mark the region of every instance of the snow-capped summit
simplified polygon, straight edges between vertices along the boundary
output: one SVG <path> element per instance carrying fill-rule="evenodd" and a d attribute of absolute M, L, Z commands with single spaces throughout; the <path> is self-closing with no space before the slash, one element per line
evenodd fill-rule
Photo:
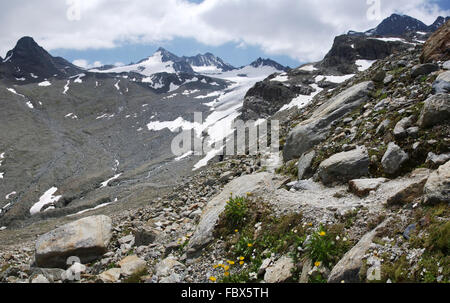
<path fill-rule="evenodd" d="M 16 79 L 21 79 L 32 82 L 41 80 L 46 78 L 71 76 L 80 73 L 82 69 L 80 69 L 64 59 L 59 57 L 53 57 L 44 49 L 35 42 L 33 38 L 29 37 L 24 37 L 19 40 L 14 48 L 7 53 L 6 58 L 0 61 L 0 72 L 13 80 Z"/>
<path fill-rule="evenodd" d="M 376 28 L 372 29 L 367 32 L 368 34 L 384 36 L 391 35 L 402 35 L 408 32 L 425 31 L 428 29 L 427 25 L 420 21 L 412 17 L 406 15 L 392 14 L 391 16 L 383 20 Z"/>
<path fill-rule="evenodd" d="M 148 76 L 159 73 L 194 73 L 194 72 L 190 65 L 183 61 L 183 59 L 171 53 L 163 48 L 159 48 L 153 55 L 134 64 L 127 65 L 119 67 L 115 67 L 110 69 L 92 69 L 91 72 L 116 73 L 123 73 L 132 72 L 139 73 L 145 76 Z"/>
<path fill-rule="evenodd" d="M 189 57 L 182 57 L 196 72 L 201 73 L 212 73 L 232 71 L 232 70 L 237 69 L 233 66 L 225 62 L 220 58 L 208 52 L 204 54 L 199 54 L 195 56 Z"/>

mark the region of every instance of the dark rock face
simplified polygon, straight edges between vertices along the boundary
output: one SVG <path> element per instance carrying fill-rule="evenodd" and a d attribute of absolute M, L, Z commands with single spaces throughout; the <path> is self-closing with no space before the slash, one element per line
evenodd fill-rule
<path fill-rule="evenodd" d="M 430 63 L 426 63 L 428 64 L 423 64 L 413 67 L 411 71 L 411 75 L 413 78 L 424 75 L 427 75 L 431 73 L 439 70 L 439 66 L 436 64 Z"/>
<path fill-rule="evenodd" d="M 439 29 L 439 28 L 450 20 L 450 17 L 445 17 L 439 16 L 433 24 L 428 27 L 428 31 L 430 32 L 434 32 Z"/>
<path fill-rule="evenodd" d="M 156 51 L 161 53 L 163 62 L 167 62 L 171 61 L 174 62 L 173 67 L 176 72 L 187 73 L 193 74 L 194 72 L 192 68 L 189 63 L 184 60 L 184 59 L 177 56 L 168 51 L 163 48 L 160 48 Z"/>
<path fill-rule="evenodd" d="M 28 82 L 41 81 L 45 78 L 58 77 L 66 77 L 78 74 L 84 71 L 62 58 L 52 56 L 35 42 L 32 37 L 25 37 L 20 39 L 14 49 L 9 51 L 3 63 L 0 63 L 0 73 L 7 78 L 14 80 L 17 78 L 25 78 Z"/>
<path fill-rule="evenodd" d="M 263 66 L 270 66 L 275 68 L 278 70 L 283 71 L 287 71 L 291 69 L 288 67 L 286 67 L 270 59 L 266 59 L 258 58 L 258 59 L 251 63 L 250 66 L 252 66 L 256 68 Z"/>
<path fill-rule="evenodd" d="M 315 89 L 305 85 L 301 85 L 293 87 L 288 87 L 280 83 L 272 81 L 264 81 L 258 83 L 248 91 L 244 101 L 241 118 L 246 121 L 249 120 L 255 120 L 264 117 L 264 118 L 272 115 L 279 111 L 283 106 L 298 95 L 310 95 Z"/>
<path fill-rule="evenodd" d="M 382 21 L 382 23 L 375 28 L 366 32 L 374 35 L 386 36 L 390 35 L 395 36 L 400 36 L 408 32 L 424 31 L 428 31 L 429 27 L 422 22 L 416 19 L 409 16 L 403 15 L 394 14 Z"/>
<path fill-rule="evenodd" d="M 356 66 L 354 64 L 357 59 L 374 60 L 383 59 L 396 52 L 406 50 L 409 46 L 406 44 L 399 42 L 387 42 L 359 36 L 346 35 L 342 35 L 335 38 L 333 46 L 329 53 L 325 57 L 320 66 L 324 68 L 332 68 L 341 73 L 348 74 L 357 72 Z"/>

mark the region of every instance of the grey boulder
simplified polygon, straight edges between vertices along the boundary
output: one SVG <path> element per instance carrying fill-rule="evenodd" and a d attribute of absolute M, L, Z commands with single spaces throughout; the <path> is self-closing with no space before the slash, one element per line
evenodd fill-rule
<path fill-rule="evenodd" d="M 450 160 L 447 163 L 441 166 L 434 172 L 430 176 L 424 187 L 424 203 L 429 204 L 436 204 L 444 202 L 449 203 L 450 201 Z"/>
<path fill-rule="evenodd" d="M 369 175 L 369 167 L 370 161 L 367 149 L 363 146 L 354 150 L 337 154 L 336 154 L 322 162 L 319 166 L 318 173 L 319 179 L 326 185 L 330 185 L 336 183 L 346 183 L 350 180 Z"/>
<path fill-rule="evenodd" d="M 428 63 L 419 65 L 413 67 L 411 71 L 411 76 L 414 78 L 419 77 L 417 76 L 427 75 L 431 73 L 439 70 L 439 66 L 437 64 L 431 63 Z"/>
<path fill-rule="evenodd" d="M 66 268 L 68 264 L 67 261 L 69 257 L 77 257 L 85 264 L 93 261 L 99 258 L 106 252 L 112 236 L 112 220 L 106 216 L 95 216 L 86 218 L 67 224 L 39 237 L 36 243 L 36 252 L 35 257 L 37 266 L 45 268 Z"/>
<path fill-rule="evenodd" d="M 429 97 L 425 102 L 425 104 L 420 116 L 419 121 L 419 126 L 423 128 L 427 128 L 432 127 L 436 125 L 441 124 L 445 121 L 448 121 L 450 118 L 450 98 L 449 94 L 439 94 Z"/>
<path fill-rule="evenodd" d="M 408 154 L 403 151 L 399 146 L 392 142 L 388 144 L 388 146 L 387 150 L 382 159 L 382 164 L 384 171 L 388 174 L 395 174 L 400 168 L 403 163 L 409 159 L 409 158 Z"/>

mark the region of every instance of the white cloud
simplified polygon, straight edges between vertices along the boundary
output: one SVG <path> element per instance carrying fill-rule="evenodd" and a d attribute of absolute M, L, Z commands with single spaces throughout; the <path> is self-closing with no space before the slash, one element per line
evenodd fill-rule
<path fill-rule="evenodd" d="M 81 50 L 90 48 L 94 49 L 111 48 L 128 43 L 159 43 L 179 37 L 192 38 L 207 45 L 215 46 L 234 41 L 237 45 L 258 46 L 270 54 L 287 55 L 300 60 L 316 60 L 321 59 L 331 45 L 335 36 L 351 29 L 358 30 L 365 30 L 375 26 L 382 20 L 369 20 L 366 13 L 369 7 L 366 0 L 275 0 L 206 0 L 200 4 L 191 3 L 186 0 L 80 0 L 80 21 L 70 21 L 67 17 L 68 8 L 66 1 L 50 0 L 25 0 L 4 3 L 0 12 L 0 54 L 5 54 L 21 36 L 33 36 L 39 44 L 48 49 L 64 48 Z M 381 0 L 381 18 L 387 17 L 394 12 L 404 13 L 420 19 L 430 25 L 438 15 L 449 15 L 449 11 L 443 12 L 430 0 L 399 0 L 393 1 Z"/>
<path fill-rule="evenodd" d="M 100 61 L 96 61 L 92 63 L 89 63 L 87 60 L 83 59 L 76 59 L 78 60 L 74 60 L 72 63 L 77 66 L 80 67 L 87 69 L 98 67 L 100 67 L 103 65 Z"/>

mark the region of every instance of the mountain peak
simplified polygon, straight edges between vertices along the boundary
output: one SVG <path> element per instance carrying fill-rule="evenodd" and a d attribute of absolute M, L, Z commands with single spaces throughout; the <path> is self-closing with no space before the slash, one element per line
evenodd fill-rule
<path fill-rule="evenodd" d="M 280 64 L 273 60 L 269 59 L 264 59 L 260 57 L 250 64 L 250 66 L 257 68 L 264 66 L 268 66 L 276 68 L 277 70 L 284 71 L 288 71 L 286 70 L 290 69 Z"/>
<path fill-rule="evenodd" d="M 73 75 L 83 71 L 81 70 L 62 58 L 51 56 L 45 49 L 38 45 L 32 37 L 26 36 L 18 40 L 15 47 L 7 53 L 6 59 L 2 61 L 2 71 L 10 77 L 13 78 L 25 78 L 35 82 L 34 79 L 45 78 L 49 78 L 58 75 L 58 76 Z"/>

